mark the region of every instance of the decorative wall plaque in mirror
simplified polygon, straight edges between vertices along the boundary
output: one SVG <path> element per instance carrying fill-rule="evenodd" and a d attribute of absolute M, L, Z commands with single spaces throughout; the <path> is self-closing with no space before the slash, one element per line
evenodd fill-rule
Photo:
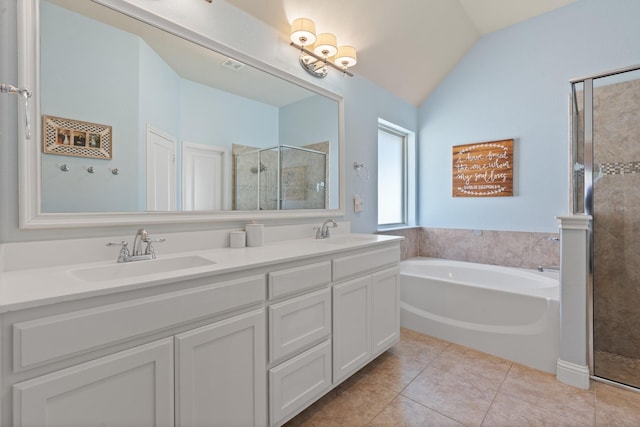
<path fill-rule="evenodd" d="M 152 222 L 194 221 L 237 218 L 260 215 L 283 216 L 317 216 L 341 213 L 341 172 L 342 98 L 252 60 L 235 61 L 213 41 L 196 43 L 188 40 L 189 31 L 140 9 L 135 18 L 114 9 L 109 0 L 27 0 L 19 12 L 22 16 L 20 52 L 25 80 L 34 79 L 33 116 L 63 118 L 69 123 L 99 123 L 110 128 L 111 158 L 67 155 L 74 152 L 73 143 L 89 145 L 95 136 L 78 128 L 67 146 L 57 150 L 51 143 L 65 145 L 65 138 L 56 138 L 70 129 L 51 129 L 57 136 L 49 139 L 40 122 L 38 150 L 28 147 L 22 150 L 21 197 L 21 224 L 22 228 L 134 223 L 140 221 L 140 214 L 152 213 Z"/>

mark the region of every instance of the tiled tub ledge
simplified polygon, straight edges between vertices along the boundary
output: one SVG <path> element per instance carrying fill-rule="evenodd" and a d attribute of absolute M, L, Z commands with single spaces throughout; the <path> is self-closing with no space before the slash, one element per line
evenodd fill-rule
<path fill-rule="evenodd" d="M 401 243 L 401 253 L 402 259 L 412 258 L 416 256 L 447 259 L 523 268 L 535 268 L 540 265 L 551 266 L 559 265 L 559 233 L 525 232 L 436 228 L 423 228 L 418 227 L 399 230 L 379 231 L 378 234 L 403 236 L 405 240 Z"/>

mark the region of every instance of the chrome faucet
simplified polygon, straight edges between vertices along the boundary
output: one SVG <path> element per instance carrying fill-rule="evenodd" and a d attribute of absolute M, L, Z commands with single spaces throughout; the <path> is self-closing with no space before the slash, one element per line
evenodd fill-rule
<path fill-rule="evenodd" d="M 333 228 L 336 228 L 338 225 L 334 219 L 326 219 L 320 227 L 313 227 L 316 231 L 315 239 L 322 239 L 329 238 L 330 236 L 329 227 L 328 229 L 328 224 L 331 223 Z"/>
<path fill-rule="evenodd" d="M 148 236 L 148 232 L 144 228 L 140 228 L 139 230 L 138 228 L 136 235 L 134 239 L 133 250 L 132 256 L 138 256 L 143 254 L 142 251 L 142 244 L 143 242 L 147 242 L 149 238 Z"/>
<path fill-rule="evenodd" d="M 155 259 L 156 257 L 155 251 L 153 247 L 153 242 L 165 242 L 164 237 L 157 240 L 151 239 L 145 229 L 142 228 L 137 230 L 133 246 L 133 252 L 131 253 L 128 248 L 128 243 L 124 241 L 117 243 L 111 242 L 106 245 L 111 246 L 119 245 L 121 248 L 117 260 L 118 263 Z M 146 244 L 144 251 L 142 248 L 142 243 Z"/>

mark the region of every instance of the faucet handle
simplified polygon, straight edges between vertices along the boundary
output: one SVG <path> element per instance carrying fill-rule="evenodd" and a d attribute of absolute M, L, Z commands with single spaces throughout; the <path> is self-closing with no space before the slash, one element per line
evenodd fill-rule
<path fill-rule="evenodd" d="M 128 247 L 128 242 L 124 241 L 120 241 L 122 242 L 110 242 L 105 245 L 108 246 L 121 246 L 123 249 Z"/>
<path fill-rule="evenodd" d="M 128 247 L 128 242 L 124 241 L 120 242 L 110 242 L 105 245 L 108 246 L 121 246 L 120 252 L 117 261 L 118 263 L 125 262 L 127 257 L 130 257 L 130 253 Z"/>
<path fill-rule="evenodd" d="M 165 242 L 166 240 L 166 238 L 153 239 L 150 237 L 148 237 L 142 240 L 142 241 L 146 243 L 158 243 Z"/>
<path fill-rule="evenodd" d="M 161 243 L 166 241 L 166 239 L 165 238 L 153 239 L 149 237 L 148 237 L 142 241 L 146 243 L 145 254 L 146 255 L 152 255 L 152 258 L 155 258 L 155 251 L 152 244 L 155 243 Z"/>

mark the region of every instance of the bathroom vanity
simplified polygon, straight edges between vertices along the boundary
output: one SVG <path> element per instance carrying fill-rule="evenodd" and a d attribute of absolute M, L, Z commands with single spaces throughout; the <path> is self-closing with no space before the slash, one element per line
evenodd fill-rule
<path fill-rule="evenodd" d="M 156 249 L 157 259 L 116 264 L 118 246 L 133 236 L 0 244 L 0 426 L 249 426 L 282 425 L 399 340 L 399 237 L 345 234 L 314 240 L 311 224 L 300 225 L 304 232 L 274 236 L 282 231 L 265 230 L 265 246 L 230 249 L 229 230 L 218 229 L 256 220 L 298 224 L 323 217 L 344 217 L 345 187 L 344 96 L 229 47 L 228 16 L 216 12 L 207 2 L 195 3 L 188 14 L 178 13 L 173 3 L 132 0 L 71 1 L 67 0 L 25 0 L 17 3 L 18 86 L 33 88 L 33 98 L 19 109 L 19 197 L 18 221 L 21 230 L 51 230 L 56 237 L 65 229 L 166 225 L 185 230 L 198 223 L 201 231 L 176 233 Z M 294 146 L 325 153 L 321 177 L 311 179 L 294 163 L 277 170 L 260 154 L 244 170 L 249 178 L 286 175 L 291 178 L 288 195 L 278 194 L 276 206 L 238 206 L 243 194 L 256 188 L 239 180 L 243 169 L 223 167 L 210 179 L 211 167 L 174 169 L 171 159 L 195 157 L 203 145 L 224 165 L 231 165 L 232 141 L 258 154 L 276 147 Z M 93 124 L 113 129 L 101 139 L 102 158 L 86 146 L 79 157 L 70 147 L 57 147 L 55 153 L 41 148 L 57 141 L 67 128 Z M 195 63 L 210 79 L 226 60 L 252 68 L 251 81 L 224 86 L 230 75 L 206 87 L 195 77 L 188 79 L 174 67 Z M 159 136 L 178 143 L 157 163 L 147 146 Z M 42 130 L 47 116 L 64 120 L 63 132 Z M 254 39 L 272 39 L 272 29 L 256 26 Z M 47 60 L 70 57 L 81 61 L 77 67 L 65 60 L 63 68 Z M 188 100 L 177 88 L 197 88 L 198 99 Z M 203 204 L 212 188 L 218 189 L 215 203 Z M 303 205 L 308 193 L 318 197 L 321 204 Z M 279 97 L 273 105 L 264 99 L 268 89 Z M 166 182 L 153 185 L 158 166 Z M 33 118 L 33 140 L 28 140 L 28 118 Z M 204 198 L 197 201 L 177 196 L 198 193 Z M 195 51 L 194 61 L 173 60 Z M 139 106 L 127 101 L 132 93 L 139 94 Z M 101 63 L 87 77 L 85 65 Z M 243 89 L 257 87 L 256 100 Z M 87 99 L 99 100 L 89 114 Z M 189 126 L 178 126 L 181 118 L 189 118 Z M 70 79 L 55 77 L 61 68 Z"/>
<path fill-rule="evenodd" d="M 0 283 L 2 425 L 31 426 L 111 425 L 144 426 L 282 425 L 399 340 L 399 237 L 347 234 L 324 239 L 305 238 L 268 243 L 261 247 L 236 249 L 224 248 L 158 255 L 158 260 L 121 264 L 112 261 L 5 271 Z"/>

